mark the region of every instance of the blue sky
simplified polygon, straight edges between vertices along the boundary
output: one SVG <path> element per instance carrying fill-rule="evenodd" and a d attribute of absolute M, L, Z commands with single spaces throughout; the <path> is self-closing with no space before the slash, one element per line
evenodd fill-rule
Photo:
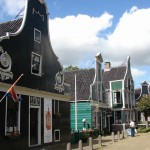
<path fill-rule="evenodd" d="M 140 87 L 140 83 L 146 80 L 150 84 L 150 19 L 150 1 L 148 0 L 142 1 L 144 0 L 46 0 L 46 1 L 50 15 L 49 16 L 49 24 L 51 43 L 54 51 L 59 58 L 60 61 L 63 66 L 74 65 L 84 68 L 94 67 L 94 61 L 96 53 L 101 53 L 103 58 L 104 62 L 109 61 L 111 62 L 111 67 L 120 66 L 129 55 L 131 58 L 131 66 L 133 78 L 135 83 L 135 87 Z M 14 19 L 19 12 L 25 4 L 25 0 L 0 0 L 0 7 L 1 11 L 0 18 L 0 22 Z"/>

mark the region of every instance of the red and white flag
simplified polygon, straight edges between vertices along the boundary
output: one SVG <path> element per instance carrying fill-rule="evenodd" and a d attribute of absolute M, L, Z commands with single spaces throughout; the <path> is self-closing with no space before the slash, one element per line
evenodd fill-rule
<path fill-rule="evenodd" d="M 16 92 L 15 91 L 13 87 L 12 87 L 10 91 L 9 92 L 11 96 L 14 101 L 14 102 L 18 102 L 19 101 L 19 97 L 18 97 Z"/>

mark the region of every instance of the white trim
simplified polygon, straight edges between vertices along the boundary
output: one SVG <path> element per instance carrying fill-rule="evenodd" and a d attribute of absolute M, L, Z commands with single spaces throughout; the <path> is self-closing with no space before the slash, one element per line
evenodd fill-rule
<path fill-rule="evenodd" d="M 54 100 L 54 114 L 60 113 L 59 112 L 59 100 Z M 55 109 L 57 106 L 58 110 L 57 108 L 58 112 L 57 113 Z M 55 101 L 56 102 L 57 101 L 58 102 L 56 107 L 56 105 Z"/>
<path fill-rule="evenodd" d="M 36 28 L 34 28 L 34 41 L 38 43 L 42 43 L 41 42 L 41 31 Z M 39 38 L 40 41 L 37 41 L 35 37 L 35 32 L 37 31 L 40 35 L 40 40 Z"/>
<path fill-rule="evenodd" d="M 18 94 L 25 95 L 30 96 L 28 95 L 33 96 L 34 96 L 50 99 L 58 99 L 59 101 L 63 101 L 70 102 L 70 96 L 63 95 L 49 92 L 44 91 L 40 90 L 33 89 L 19 86 L 15 85 L 15 90 L 16 90 Z M 0 87 L 1 91 L 5 92 L 9 89 L 11 85 L 9 84 L 0 82 Z"/>
<path fill-rule="evenodd" d="M 42 56 L 34 52 L 32 52 L 31 55 L 31 74 L 39 76 L 42 76 Z M 39 73 L 33 73 L 32 71 L 32 67 L 33 63 L 32 65 L 33 59 L 33 55 L 35 55 L 39 57 L 40 59 L 40 63 L 39 61 L 40 64 L 39 69 Z"/>
<path fill-rule="evenodd" d="M 20 115 L 21 111 L 21 102 L 13 102 L 18 104 L 17 117 L 17 132 L 18 130 L 20 134 L 20 119 L 21 113 Z M 7 132 L 7 125 L 8 111 L 8 106 L 7 108 L 8 104 L 8 100 L 9 101 L 7 97 L 6 98 L 6 103 L 5 116 L 5 136 Z"/>
<path fill-rule="evenodd" d="M 26 0 L 25 5 L 25 9 L 22 23 L 19 29 L 14 33 L 7 32 L 5 36 L 0 37 L 0 42 L 4 39 L 9 39 L 11 35 L 12 36 L 15 36 L 19 34 L 23 29 L 25 25 L 25 23 L 27 16 L 28 4 L 29 0 Z"/>
<path fill-rule="evenodd" d="M 28 127 L 29 125 L 28 130 L 28 145 L 29 147 L 33 147 L 39 145 L 41 145 L 41 97 L 40 100 L 40 106 L 31 106 L 30 104 L 30 100 L 31 96 L 29 96 L 29 112 L 28 117 L 29 115 L 29 121 L 28 119 L 29 122 Z M 31 145 L 30 140 L 30 109 L 33 109 L 31 108 L 38 109 L 38 122 L 37 120 L 38 124 L 37 127 L 38 125 L 38 136 L 37 134 L 38 138 L 38 143 L 34 145 Z"/>
<path fill-rule="evenodd" d="M 5 134 L 6 136 L 7 126 L 7 100 L 8 98 L 6 96 L 6 103 L 5 116 Z"/>

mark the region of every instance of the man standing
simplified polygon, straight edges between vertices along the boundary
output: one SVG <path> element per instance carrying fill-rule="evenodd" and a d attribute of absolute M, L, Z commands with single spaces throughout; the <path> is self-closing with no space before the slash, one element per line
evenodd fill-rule
<path fill-rule="evenodd" d="M 135 122 L 131 120 L 130 123 L 131 133 L 131 137 L 134 137 L 135 135 Z"/>

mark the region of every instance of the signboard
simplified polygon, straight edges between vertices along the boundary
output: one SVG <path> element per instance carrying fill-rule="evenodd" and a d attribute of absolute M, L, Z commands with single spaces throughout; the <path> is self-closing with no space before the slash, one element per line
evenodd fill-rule
<path fill-rule="evenodd" d="M 52 100 L 50 99 L 44 99 L 44 143 L 47 143 L 52 142 Z"/>
<path fill-rule="evenodd" d="M 30 99 L 30 106 L 40 106 L 40 97 L 31 96 Z"/>

